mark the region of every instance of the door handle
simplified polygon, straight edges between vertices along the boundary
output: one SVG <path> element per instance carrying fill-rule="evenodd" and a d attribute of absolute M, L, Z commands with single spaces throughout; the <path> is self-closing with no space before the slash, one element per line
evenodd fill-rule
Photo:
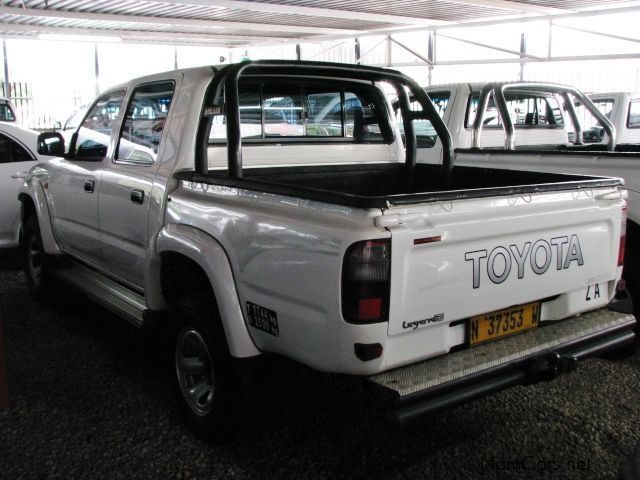
<path fill-rule="evenodd" d="M 131 191 L 130 198 L 131 202 L 138 204 L 143 204 L 144 198 L 144 191 L 139 189 L 135 189 Z"/>
<path fill-rule="evenodd" d="M 11 178 L 16 179 L 24 179 L 28 178 L 29 174 L 29 172 L 24 171 L 20 171 L 13 175 L 11 175 Z"/>
<path fill-rule="evenodd" d="M 89 193 L 93 193 L 94 191 L 95 182 L 92 180 L 85 180 L 84 185 L 84 191 Z"/>

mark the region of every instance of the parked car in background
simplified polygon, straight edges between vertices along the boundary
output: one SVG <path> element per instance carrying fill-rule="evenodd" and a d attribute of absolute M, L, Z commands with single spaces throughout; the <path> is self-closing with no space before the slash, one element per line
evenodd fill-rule
<path fill-rule="evenodd" d="M 20 231 L 20 203 L 17 197 L 19 187 L 30 168 L 40 161 L 45 161 L 48 157 L 37 154 L 37 144 L 38 132 L 16 125 L 0 122 L 0 249 L 19 245 Z"/>
<path fill-rule="evenodd" d="M 491 96 L 483 109 L 481 147 L 486 148 L 501 148 L 505 146 L 505 137 L 501 115 L 507 115 L 516 132 L 519 146 L 538 147 L 569 144 L 569 122 L 565 122 L 562 101 L 555 92 L 536 91 L 511 89 L 505 92 L 505 103 L 503 113 Z M 467 149 L 473 147 L 473 126 L 479 107 L 481 91 L 486 85 L 482 83 L 460 83 L 425 87 L 426 92 L 451 132 L 454 148 Z M 425 119 L 414 119 L 413 124 L 417 136 L 418 162 L 433 163 L 441 163 L 442 148 L 431 122 Z M 394 107 L 398 127 L 403 132 L 402 119 L 396 100 Z M 411 108 L 416 106 L 414 101 Z"/>
<path fill-rule="evenodd" d="M 76 130 L 79 126 L 84 117 L 87 113 L 88 105 L 82 105 L 68 117 L 65 121 L 62 126 L 62 132 L 72 131 Z"/>
<path fill-rule="evenodd" d="M 640 149 L 631 146 L 640 144 L 640 92 L 608 92 L 587 95 L 590 99 L 601 112 L 609 118 L 616 131 L 618 149 L 635 150 Z M 579 102 L 576 105 L 576 112 L 583 128 L 582 139 L 584 143 L 606 143 L 605 131 L 593 115 Z"/>
<path fill-rule="evenodd" d="M 4 97 L 0 97 L 0 122 L 9 122 L 20 123 L 18 114 L 16 110 L 15 106 L 12 101 Z"/>
<path fill-rule="evenodd" d="M 620 143 L 621 124 L 640 124 L 640 102 L 627 93 L 626 106 L 622 106 L 624 97 L 618 100 L 618 111 L 614 101 L 609 109 L 604 103 L 610 94 L 589 96 L 571 86 L 525 82 L 511 83 L 465 84 L 435 86 L 424 89 L 431 99 L 446 99 L 446 106 L 442 117 L 452 135 L 456 166 L 587 175 L 601 175 L 623 178 L 628 195 L 627 202 L 626 256 L 624 262 L 624 275 L 638 312 L 640 312 L 640 258 L 638 254 L 640 242 L 640 144 Z M 427 131 L 429 126 L 414 125 L 417 137 L 417 163 L 440 164 L 443 150 L 442 142 Z M 584 139 L 596 135 L 596 128 L 600 130 L 598 143 Z M 592 123 L 584 122 L 587 112 L 593 119 Z M 422 140 L 418 137 L 421 130 L 427 132 Z M 429 122 L 424 119 L 415 119 L 412 123 Z M 615 111 L 625 113 L 621 118 Z"/>

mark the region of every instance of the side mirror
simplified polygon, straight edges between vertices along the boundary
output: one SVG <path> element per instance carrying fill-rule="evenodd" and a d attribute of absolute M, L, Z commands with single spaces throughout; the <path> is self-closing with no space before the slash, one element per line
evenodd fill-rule
<path fill-rule="evenodd" d="M 43 132 L 38 136 L 37 143 L 37 150 L 39 154 L 44 155 L 61 157 L 65 155 L 65 141 L 61 134 L 57 132 Z"/>

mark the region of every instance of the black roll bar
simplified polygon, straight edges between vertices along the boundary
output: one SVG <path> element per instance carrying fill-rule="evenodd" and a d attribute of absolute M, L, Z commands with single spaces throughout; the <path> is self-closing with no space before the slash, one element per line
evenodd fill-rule
<path fill-rule="evenodd" d="M 409 101 L 402 101 L 403 118 L 416 119 L 425 119 L 431 122 L 443 145 L 443 168 L 445 180 L 449 180 L 452 169 L 452 138 L 446 126 L 424 90 L 413 80 L 398 71 L 373 67 L 324 62 L 291 61 L 283 60 L 260 60 L 243 62 L 226 66 L 217 71 L 207 91 L 198 137 L 198 142 L 206 142 L 196 148 L 196 172 L 205 175 L 208 171 L 206 148 L 208 140 L 202 133 L 211 126 L 211 114 L 208 109 L 213 109 L 220 114 L 223 110 L 227 120 L 227 151 L 229 176 L 233 178 L 241 178 L 243 174 L 242 151 L 238 86 L 240 77 L 245 74 L 260 75 L 272 74 L 295 76 L 313 75 L 322 77 L 352 79 L 370 81 L 389 81 L 396 89 L 399 97 L 407 95 L 403 87 L 407 87 L 423 111 L 409 111 Z M 407 133 L 411 133 L 412 139 L 406 143 L 414 147 L 407 148 L 406 161 L 409 171 L 415 166 L 416 155 L 415 151 L 416 139 L 412 126 Z M 224 90 L 224 102 L 221 97 Z"/>

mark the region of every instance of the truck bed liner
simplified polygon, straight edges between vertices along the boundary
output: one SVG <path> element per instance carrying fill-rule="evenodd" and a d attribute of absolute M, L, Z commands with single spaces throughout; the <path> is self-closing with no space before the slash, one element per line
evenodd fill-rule
<path fill-rule="evenodd" d="M 618 186 L 623 182 L 616 178 L 494 169 L 460 166 L 454 167 L 449 183 L 442 181 L 442 172 L 438 165 L 419 164 L 408 174 L 404 164 L 376 164 L 276 167 L 245 169 L 243 178 L 233 178 L 220 171 L 211 171 L 205 175 L 190 171 L 179 172 L 175 175 L 177 179 L 190 182 L 229 186 L 250 190 L 255 190 L 362 208 L 382 208 L 398 205 L 472 198 Z"/>

